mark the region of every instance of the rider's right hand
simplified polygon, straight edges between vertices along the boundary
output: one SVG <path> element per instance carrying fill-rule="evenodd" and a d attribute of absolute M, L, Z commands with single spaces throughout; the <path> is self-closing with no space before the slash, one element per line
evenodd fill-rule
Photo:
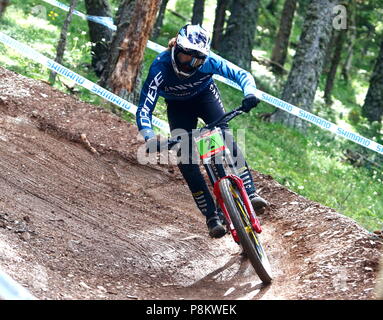
<path fill-rule="evenodd" d="M 247 113 L 253 108 L 257 106 L 258 105 L 260 101 L 255 95 L 251 94 L 249 94 L 243 99 L 242 104 L 241 110 Z"/>

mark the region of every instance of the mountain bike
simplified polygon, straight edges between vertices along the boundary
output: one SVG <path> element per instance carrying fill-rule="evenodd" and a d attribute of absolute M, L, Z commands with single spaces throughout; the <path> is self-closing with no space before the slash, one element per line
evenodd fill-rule
<path fill-rule="evenodd" d="M 241 245 L 244 253 L 249 259 L 257 274 L 264 284 L 269 284 L 272 280 L 272 273 L 270 264 L 263 246 L 262 246 L 259 235 L 262 231 L 260 222 L 256 215 L 245 189 L 244 184 L 238 173 L 233 157 L 225 142 L 224 135 L 221 129 L 221 125 L 224 125 L 239 115 L 243 113 L 242 106 L 226 113 L 220 118 L 202 128 L 193 131 L 193 138 L 197 146 L 198 152 L 213 188 L 213 192 L 216 198 L 216 202 L 222 210 L 226 226 L 228 230 L 237 244 Z M 174 137 L 161 142 L 158 146 L 156 151 L 160 152 L 166 149 L 170 150 L 180 142 L 180 137 Z"/>

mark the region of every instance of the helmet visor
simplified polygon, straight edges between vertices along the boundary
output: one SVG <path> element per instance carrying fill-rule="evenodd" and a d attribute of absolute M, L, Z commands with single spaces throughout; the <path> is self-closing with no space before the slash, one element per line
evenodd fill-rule
<path fill-rule="evenodd" d="M 177 63 L 182 69 L 186 69 L 185 71 L 193 70 L 199 67 L 205 62 L 206 56 L 207 55 L 202 54 L 199 52 L 192 50 L 184 50 L 180 49 L 182 50 L 176 50 L 176 59 Z"/>

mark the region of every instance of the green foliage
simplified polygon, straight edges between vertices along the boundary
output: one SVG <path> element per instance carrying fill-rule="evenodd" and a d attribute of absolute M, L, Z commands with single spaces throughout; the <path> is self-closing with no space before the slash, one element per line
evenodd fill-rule
<path fill-rule="evenodd" d="M 312 200 L 333 208 L 355 219 L 361 224 L 371 230 L 382 227 L 383 213 L 383 178 L 382 169 L 372 163 L 381 161 L 381 156 L 344 139 L 337 137 L 316 127 L 310 127 L 305 135 L 277 124 L 261 121 L 259 115 L 271 112 L 275 109 L 266 103 L 262 103 L 247 116 L 238 117 L 230 124 L 235 132 L 240 129 L 246 129 L 246 142 L 244 146 L 249 164 L 254 169 L 271 176 L 290 189 Z M 358 31 L 361 36 L 356 46 L 356 54 L 352 78 L 348 83 L 337 78 L 333 91 L 334 101 L 333 109 L 326 107 L 320 98 L 315 101 L 315 112 L 326 119 L 348 125 L 362 134 L 382 142 L 381 124 L 370 124 L 360 114 L 360 104 L 368 87 L 369 77 L 378 46 L 362 36 L 367 32 L 363 28 Z M 30 45 L 43 54 L 53 59 L 61 27 L 66 13 L 39 0 L 13 0 L 1 22 L 2 31 L 20 41 Z M 97 79 L 90 67 L 91 59 L 87 22 L 75 15 L 69 30 L 68 44 L 64 59 L 64 65 L 96 83 Z M 49 72 L 45 69 L 0 44 L 0 65 L 31 78 L 47 80 Z M 269 13 L 263 4 L 260 12 L 256 48 L 265 53 L 266 58 L 270 56 L 283 2 L 279 1 L 275 16 Z M 257 64 L 254 73 L 259 88 L 277 97 L 280 96 L 286 76 L 279 78 L 270 77 L 261 72 L 261 66 Z M 157 41 L 166 47 L 168 42 L 187 21 L 167 11 L 165 16 L 163 28 Z M 292 44 L 285 68 L 290 69 L 295 46 L 300 36 L 305 8 L 303 0 L 299 4 L 291 39 Z M 226 110 L 239 106 L 243 96 L 241 92 L 221 83 L 217 82 Z M 371 161 L 363 167 L 356 167 L 349 162 L 344 153 L 347 149 L 360 153 Z M 78 86 L 80 99 L 110 109 L 112 105 Z M 192 1 L 176 0 L 174 9 L 180 14 L 190 19 Z M 143 66 L 144 78 L 157 53 L 147 49 Z M 164 100 L 160 97 L 154 115 L 166 120 L 166 107 Z M 363 21 L 376 22 L 378 12 L 366 12 L 360 15 Z M 59 78 L 55 86 L 65 92 L 64 79 Z M 33 9 L 41 5 L 46 11 L 45 17 Z M 123 112 L 122 116 L 128 121 L 135 121 L 133 115 Z M 111 4 L 115 13 L 119 1 L 113 0 Z M 78 10 L 85 12 L 84 3 L 80 1 Z M 319 90 L 323 90 L 325 78 L 322 77 Z M 362 3 L 372 6 L 373 0 Z"/>
<path fill-rule="evenodd" d="M 359 109 L 355 108 L 351 110 L 348 115 L 348 121 L 354 126 L 356 126 L 360 123 L 361 119 L 361 114 Z"/>
<path fill-rule="evenodd" d="M 281 184 L 298 193 L 312 200 L 333 208 L 351 217 L 370 230 L 382 228 L 383 214 L 383 202 L 379 200 L 383 194 L 383 173 L 375 165 L 365 168 L 355 167 L 347 161 L 343 153 L 347 149 L 364 153 L 372 158 L 379 156 L 349 141 L 337 137 L 316 127 L 310 127 L 306 135 L 278 124 L 261 121 L 258 116 L 266 112 L 270 112 L 270 106 L 262 102 L 248 117 L 239 117 L 230 123 L 234 133 L 239 129 L 246 129 L 246 143 L 244 147 L 247 159 L 252 168 L 264 174 L 269 174 Z M 238 91 L 222 84 L 219 85 L 224 104 L 229 110 L 239 105 L 243 95 Z"/>
<path fill-rule="evenodd" d="M 192 16 L 193 1 L 187 0 L 177 0 L 175 8 L 177 13 L 186 18 L 190 21 Z"/>

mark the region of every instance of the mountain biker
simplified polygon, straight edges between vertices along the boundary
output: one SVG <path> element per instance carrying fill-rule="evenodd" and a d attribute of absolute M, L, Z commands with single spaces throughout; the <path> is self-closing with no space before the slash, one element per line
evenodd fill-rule
<path fill-rule="evenodd" d="M 167 105 L 167 114 L 170 128 L 172 131 L 179 128 L 189 131 L 197 127 L 198 118 L 202 119 L 206 124 L 213 122 L 225 113 L 218 89 L 212 78 L 212 74 L 218 74 L 235 82 L 242 88 L 245 97 L 242 102 L 242 106 L 247 113 L 261 101 L 253 94 L 256 88 L 254 79 L 250 73 L 221 58 L 210 51 L 210 38 L 206 30 L 200 26 L 188 24 L 181 28 L 176 37 L 170 40 L 168 49 L 158 55 L 153 62 L 141 92 L 136 118 L 138 127 L 149 148 L 159 143 L 152 127 L 152 114 L 159 96 L 164 97 Z M 189 187 L 197 206 L 205 217 L 210 236 L 216 238 L 224 236 L 226 231 L 219 217 L 220 213 L 216 206 L 198 165 L 189 161 L 177 163 L 180 170 Z M 269 204 L 257 194 L 251 174 L 246 162 L 243 160 L 243 166 L 239 168 L 240 176 L 244 183 L 253 206 L 256 212 L 262 211 Z M 232 152 L 236 154 L 241 152 L 234 142 Z M 194 156 L 195 150 L 191 148 L 189 160 Z M 228 128 L 227 124 L 221 127 L 225 133 Z"/>

